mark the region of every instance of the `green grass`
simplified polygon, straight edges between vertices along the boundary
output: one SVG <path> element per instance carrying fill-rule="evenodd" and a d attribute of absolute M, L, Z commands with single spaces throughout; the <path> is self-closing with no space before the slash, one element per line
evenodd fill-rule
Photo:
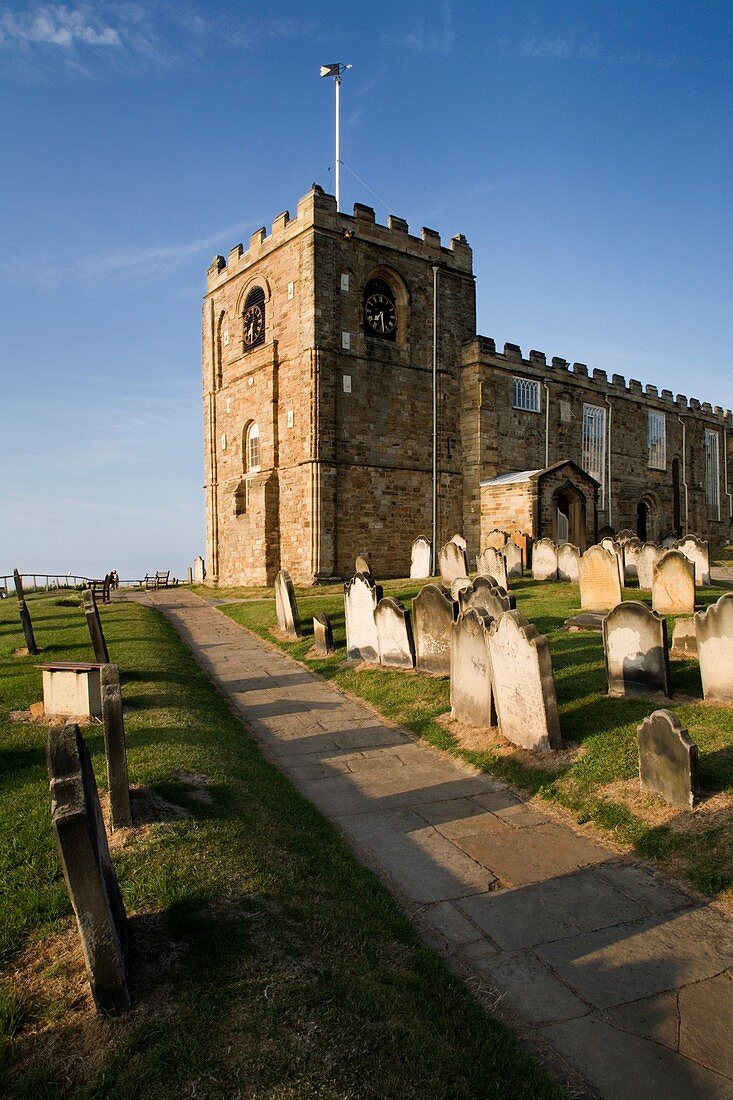
<path fill-rule="evenodd" d="M 299 609 L 305 637 L 296 643 L 274 637 L 275 615 L 273 598 L 228 604 L 221 608 L 236 621 L 272 641 L 340 687 L 363 698 L 384 715 L 436 746 L 454 753 L 523 790 L 561 805 L 579 822 L 591 822 L 621 844 L 687 878 L 704 893 L 733 895 L 733 837 L 730 809 L 708 814 L 703 825 L 699 815 L 680 815 L 675 821 L 656 826 L 604 791 L 608 785 L 637 776 L 636 730 L 640 720 L 662 705 L 677 712 L 700 750 L 700 779 L 706 793 L 733 792 L 733 708 L 702 705 L 699 669 L 696 660 L 672 662 L 674 699 L 669 703 L 642 699 L 610 699 L 606 696 L 602 638 L 598 633 L 568 633 L 562 628 L 566 618 L 580 611 L 577 585 L 535 582 L 526 577 L 512 585 L 518 608 L 549 638 L 564 740 L 583 749 L 560 767 L 544 765 L 540 755 L 530 762 L 526 753 L 501 753 L 489 736 L 485 751 L 462 749 L 451 732 L 435 719 L 449 710 L 449 681 L 421 675 L 345 665 L 345 631 L 342 590 L 299 589 Z M 312 616 L 327 611 L 333 623 L 337 652 L 326 660 L 308 655 L 312 645 Z M 421 585 L 405 580 L 384 583 L 385 594 L 399 597 L 407 607 Z M 721 595 L 721 588 L 698 589 L 698 602 L 706 606 Z M 231 598 L 243 590 L 212 591 L 203 589 L 210 599 Z M 625 598 L 650 603 L 649 595 L 634 588 L 625 591 Z M 667 621 L 671 640 L 673 622 Z"/>
<path fill-rule="evenodd" d="M 14 598 L 0 605 L 0 1095 L 31 1098 L 251 1097 L 284 1098 L 558 1097 L 562 1095 L 502 1024 L 491 1018 L 417 936 L 382 885 L 356 862 L 332 826 L 267 762 L 166 621 L 150 609 L 123 602 L 101 610 L 111 654 L 122 668 L 131 782 L 186 810 L 188 816 L 171 813 L 112 854 L 130 919 L 135 1005 L 131 1015 L 117 1020 L 97 1018 L 75 996 L 80 974 L 74 926 L 51 835 L 43 726 L 9 720 L 9 711 L 25 709 L 42 694 L 36 659 L 10 656 L 22 643 Z M 43 659 L 89 659 L 91 651 L 83 613 L 67 596 L 30 596 L 29 603 Z M 85 730 L 100 788 L 106 787 L 101 729 L 93 725 Z M 210 802 L 198 798 L 203 775 Z"/>

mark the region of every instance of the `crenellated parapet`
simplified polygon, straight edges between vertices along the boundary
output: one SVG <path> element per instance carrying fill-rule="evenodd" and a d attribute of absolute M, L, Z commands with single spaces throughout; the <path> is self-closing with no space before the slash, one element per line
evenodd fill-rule
<path fill-rule="evenodd" d="M 274 219 L 269 234 L 266 227 L 258 228 L 251 236 L 246 251 L 241 242 L 231 249 L 226 259 L 219 255 L 214 257 L 207 273 L 207 286 L 209 291 L 301 233 L 314 227 L 337 234 L 345 238 L 358 238 L 414 256 L 453 270 L 472 274 L 472 251 L 465 237 L 461 233 L 452 237 L 448 245 L 443 245 L 439 232 L 423 226 L 419 237 L 410 233 L 407 220 L 390 214 L 386 226 L 377 222 L 374 208 L 355 202 L 352 215 L 337 211 L 335 197 L 326 193 L 315 183 L 310 191 L 299 200 L 295 217 L 285 210 Z"/>
<path fill-rule="evenodd" d="M 653 408 L 670 408 L 679 414 L 691 412 L 718 422 L 729 430 L 733 424 L 733 415 L 730 410 L 679 394 L 675 396 L 671 390 L 651 384 L 644 385 L 637 379 L 626 380 L 624 376 L 614 373 L 609 381 L 606 370 L 594 369 L 591 374 L 586 364 L 575 362 L 571 364 L 563 358 L 554 357 L 548 362 L 545 353 L 532 349 L 525 359 L 520 346 L 506 342 L 502 351 L 497 351 L 495 341 L 488 337 L 478 336 L 465 345 L 463 351 L 463 364 L 468 365 L 487 358 L 496 366 L 502 365 L 511 370 L 521 369 L 524 375 L 545 382 L 562 383 L 564 377 L 572 376 L 572 381 L 597 392 L 599 398 L 628 395 L 646 402 Z"/>

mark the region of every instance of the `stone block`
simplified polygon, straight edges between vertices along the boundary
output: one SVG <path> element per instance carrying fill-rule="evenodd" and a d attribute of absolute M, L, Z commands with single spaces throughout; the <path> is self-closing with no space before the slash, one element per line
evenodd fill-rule
<path fill-rule="evenodd" d="M 518 611 L 509 611 L 492 624 L 489 643 L 496 707 L 502 733 L 508 740 L 525 748 L 545 752 L 562 747 L 554 678 L 547 639 Z"/>
<path fill-rule="evenodd" d="M 643 789 L 660 796 L 674 807 L 683 810 L 691 809 L 695 802 L 698 785 L 698 754 L 697 747 L 672 711 L 659 710 L 654 712 L 639 725 L 637 732 L 640 784 Z"/>
<path fill-rule="evenodd" d="M 37 666 L 42 670 L 43 680 L 44 714 L 53 716 L 102 718 L 102 704 L 100 664 L 83 662 L 55 662 Z"/>
<path fill-rule="evenodd" d="M 625 601 L 614 608 L 603 620 L 604 653 L 609 696 L 620 696 L 658 694 L 670 696 L 670 673 L 667 639 L 666 621 L 639 601 Z"/>

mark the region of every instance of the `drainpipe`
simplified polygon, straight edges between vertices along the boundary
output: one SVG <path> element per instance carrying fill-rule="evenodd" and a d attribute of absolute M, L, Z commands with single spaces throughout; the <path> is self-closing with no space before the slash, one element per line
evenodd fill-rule
<path fill-rule="evenodd" d="M 436 575 L 437 571 L 438 551 L 437 539 L 438 521 L 438 403 L 437 388 L 438 376 L 437 367 L 438 359 L 437 336 L 438 317 L 437 302 L 439 265 L 432 265 L 433 277 L 433 360 L 432 364 L 433 384 L 433 404 L 432 477 L 432 575 Z"/>
<path fill-rule="evenodd" d="M 684 490 L 685 500 L 685 535 L 689 530 L 688 507 L 688 488 L 686 476 L 686 425 L 682 416 L 678 415 L 678 419 L 682 427 L 682 482 Z"/>
<path fill-rule="evenodd" d="M 723 440 L 724 444 L 723 448 L 724 470 L 724 488 L 725 494 L 728 499 L 729 509 L 729 522 L 733 517 L 733 496 L 729 490 L 728 483 L 728 462 L 727 439 L 727 430 L 723 430 Z"/>
<path fill-rule="evenodd" d="M 545 380 L 543 384 L 545 391 L 545 401 L 546 405 L 545 416 L 545 468 L 549 467 L 549 389 L 549 385 Z"/>
<path fill-rule="evenodd" d="M 607 451 L 607 512 L 608 526 L 612 526 L 612 502 L 611 489 L 612 485 L 611 462 L 611 446 L 612 408 L 610 400 L 607 396 L 606 401 L 608 409 Z"/>

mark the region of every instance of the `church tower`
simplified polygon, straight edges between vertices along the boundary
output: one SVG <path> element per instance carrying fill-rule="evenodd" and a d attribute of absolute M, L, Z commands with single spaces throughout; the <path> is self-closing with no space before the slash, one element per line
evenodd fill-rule
<path fill-rule="evenodd" d="M 286 212 L 276 217 L 269 236 L 264 228 L 253 234 L 246 252 L 239 246 L 210 265 L 203 311 L 203 376 L 208 578 L 221 584 L 270 584 L 280 568 L 286 568 L 297 583 L 310 583 L 351 574 L 356 554 L 368 552 L 379 577 L 406 575 L 412 542 L 420 533 L 430 537 L 432 520 L 433 337 L 438 365 L 438 545 L 463 527 L 460 369 L 462 344 L 475 337 L 475 299 L 471 249 L 460 234 L 446 248 L 432 229 L 410 236 L 405 220 L 391 216 L 386 227 L 376 223 L 373 209 L 356 203 L 353 216 L 337 212 L 335 199 L 315 186 L 298 204 L 295 219 Z"/>

